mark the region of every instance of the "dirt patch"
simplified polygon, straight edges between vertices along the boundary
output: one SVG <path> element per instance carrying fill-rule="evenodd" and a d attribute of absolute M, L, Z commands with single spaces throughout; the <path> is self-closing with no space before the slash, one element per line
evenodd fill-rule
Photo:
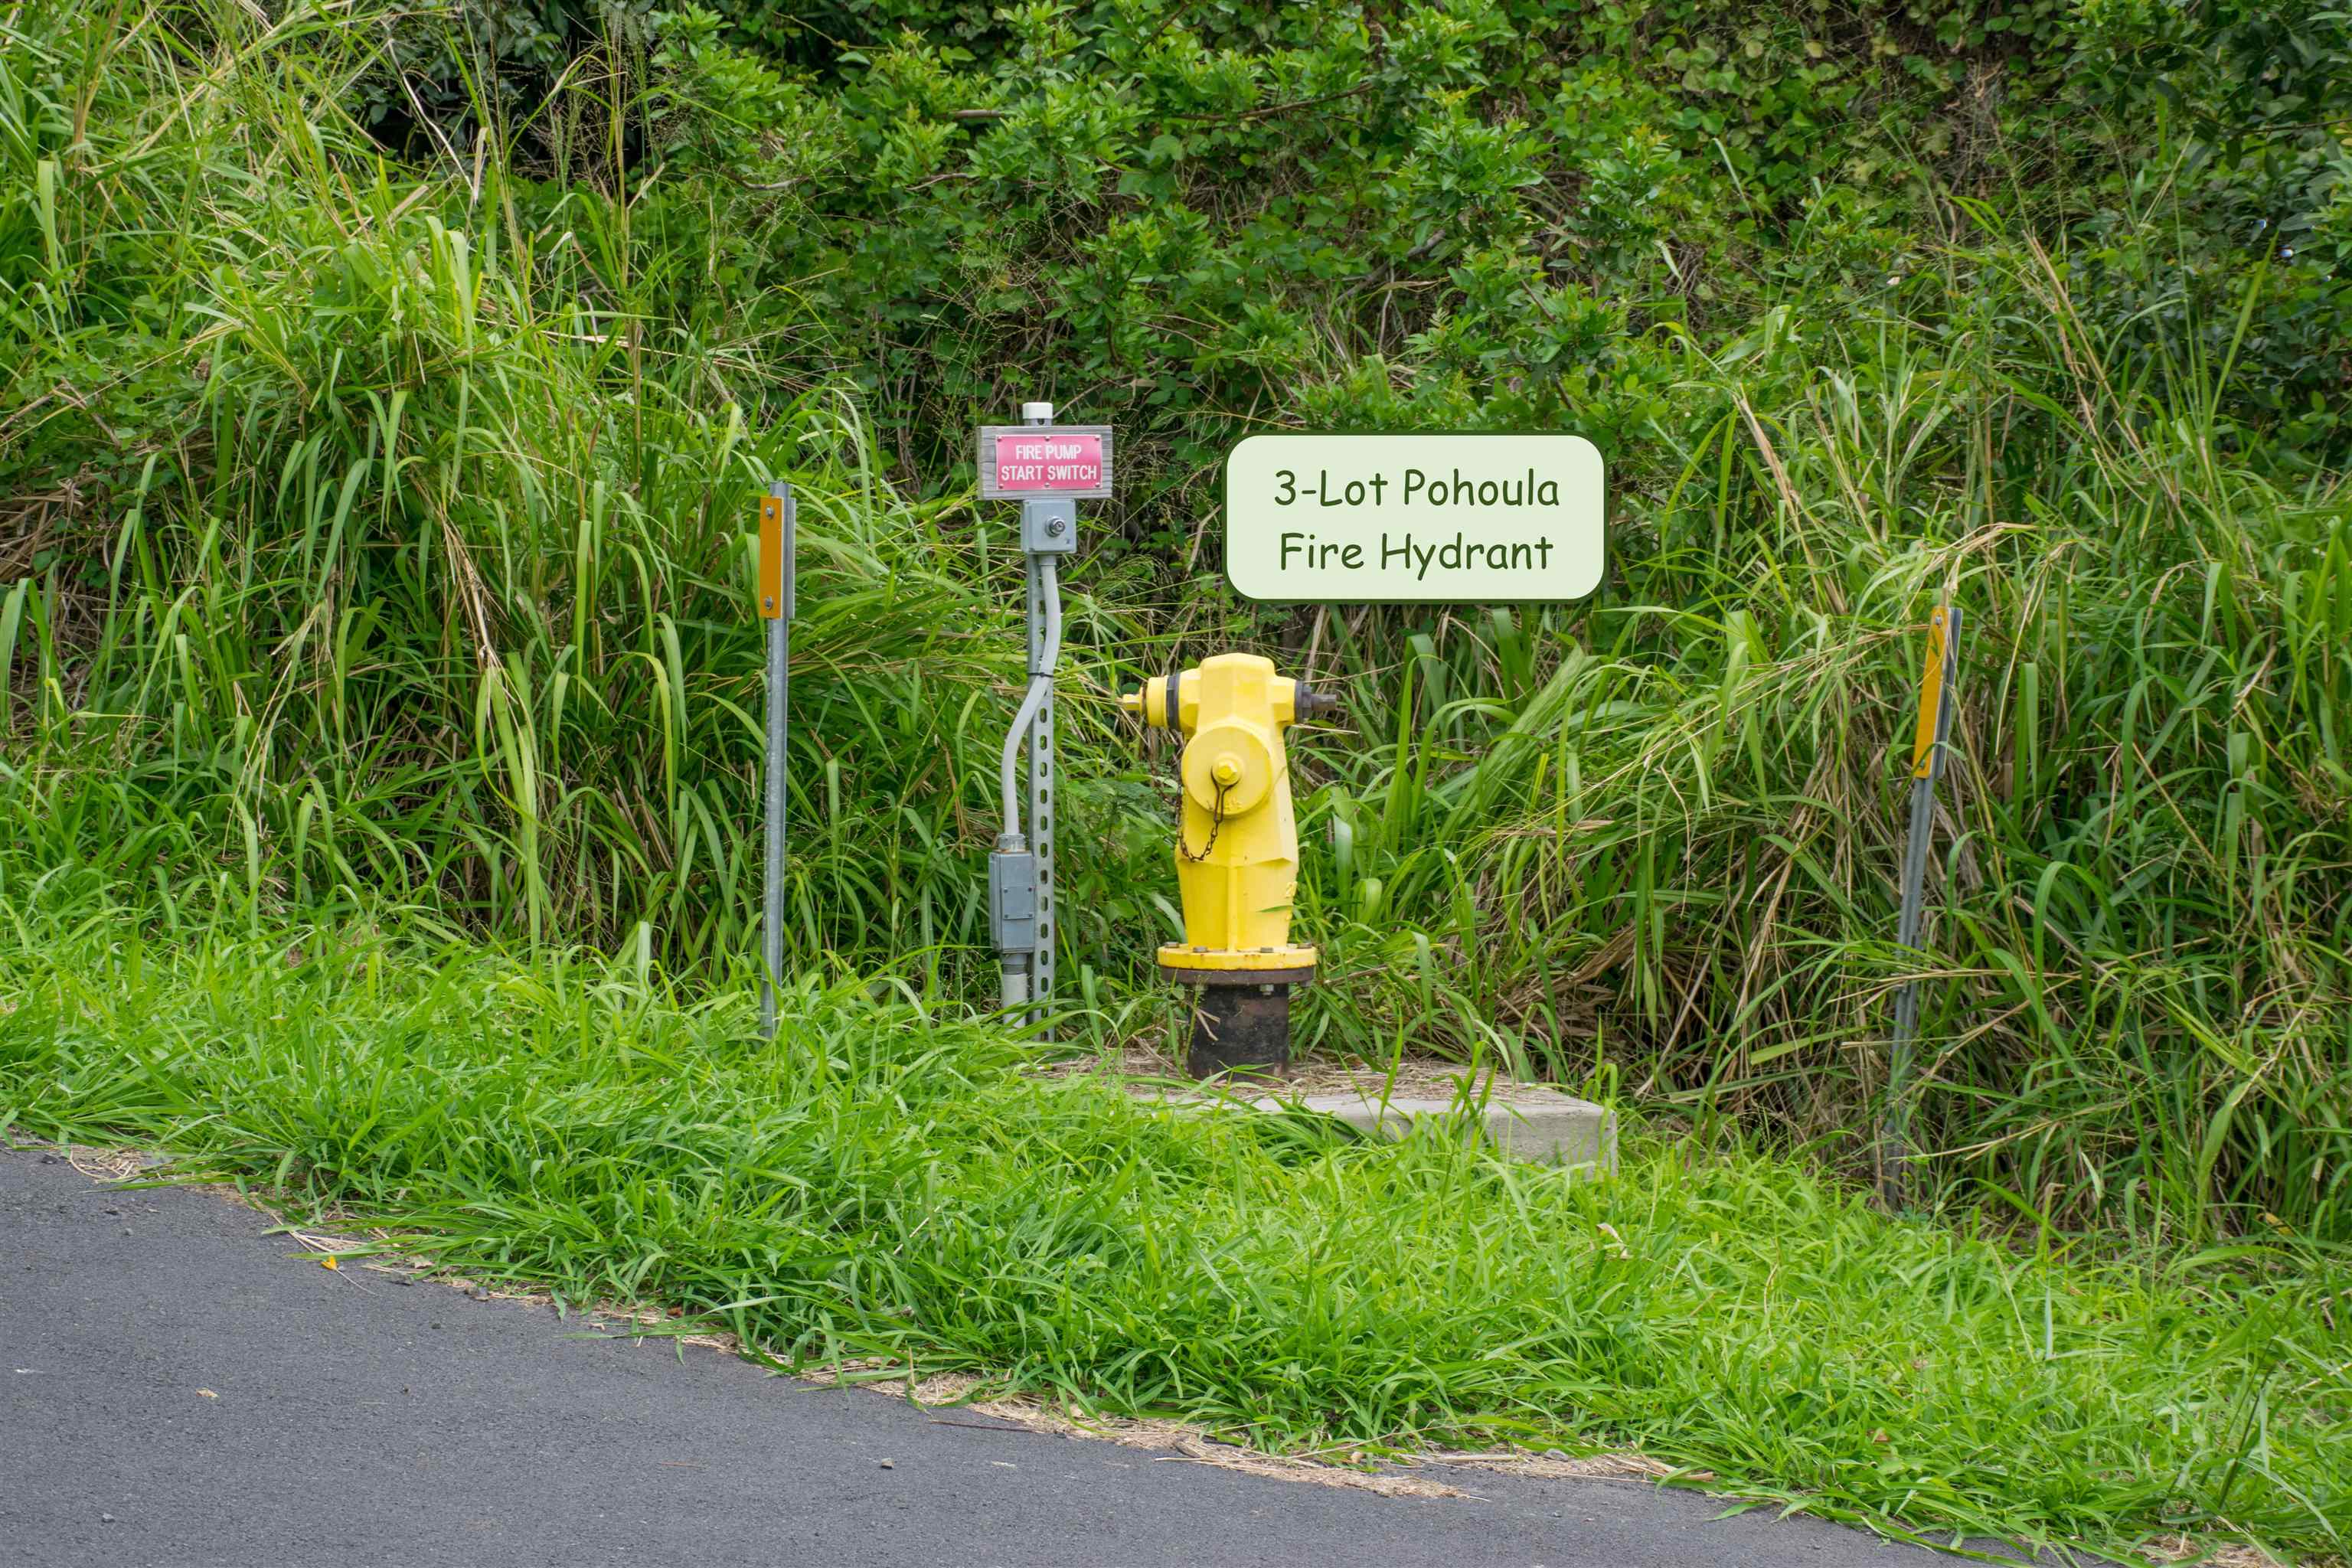
<path fill-rule="evenodd" d="M 1466 1499 L 1475 1496 L 1443 1482 L 1405 1473 L 1392 1464 L 1377 1466 L 1350 1445 L 1311 1455 L 1274 1455 L 1217 1438 L 1202 1428 L 1176 1421 L 1107 1416 L 1027 1394 L 987 1394 L 988 1380 L 971 1373 L 919 1373 L 903 1368 L 870 1364 L 805 1374 L 806 1380 L 824 1384 L 849 1384 L 913 1404 L 937 1420 L 951 1421 L 959 1414 L 983 1416 L 992 1426 L 1158 1451 L 1162 1462 L 1191 1462 L 1286 1481 L 1369 1490 L 1380 1496 Z"/>
<path fill-rule="evenodd" d="M 164 1157 L 126 1149 L 100 1148 L 65 1144 L 57 1147 L 57 1152 L 77 1171 L 93 1181 L 115 1183 L 128 1180 L 168 1163 Z"/>
<path fill-rule="evenodd" d="M 2164 1537 L 2144 1544 L 2140 1549 L 2151 1561 L 2158 1563 L 2193 1563 L 2203 1568 L 2285 1568 L 2281 1560 L 2249 1545 L 2225 1545 L 2217 1548 L 2187 1536 Z"/>
<path fill-rule="evenodd" d="M 1433 1452 L 1423 1462 L 1549 1479 L 1571 1480 L 1629 1480 L 1653 1482 L 1673 1478 L 1703 1484 L 1717 1479 L 1712 1471 L 1680 1469 L 1638 1451 L 1607 1451 L 1574 1457 L 1560 1449 L 1538 1452 L 1506 1451 Z"/>

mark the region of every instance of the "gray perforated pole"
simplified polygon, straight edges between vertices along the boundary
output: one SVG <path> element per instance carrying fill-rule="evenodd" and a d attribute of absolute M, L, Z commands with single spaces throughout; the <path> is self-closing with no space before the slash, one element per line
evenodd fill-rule
<path fill-rule="evenodd" d="M 1028 812 L 1037 878 L 1036 948 L 1032 963 L 1029 1022 L 1041 1025 L 1053 994 L 1055 973 L 1055 931 L 1054 739 L 1055 704 L 1052 679 L 1060 638 L 1049 634 L 1049 626 L 1058 631 L 1058 574 L 1049 567 L 1050 557 L 1033 552 L 1025 555 L 1028 668 L 1046 673 L 1045 694 L 1031 721 L 1028 741 Z M 1022 408 L 1024 424 L 1051 425 L 1055 414 L 1051 404 L 1027 404 Z"/>
<path fill-rule="evenodd" d="M 796 507 L 789 485 L 780 481 L 771 485 L 769 493 L 782 502 L 782 606 L 767 623 L 767 644 L 764 805 L 765 826 L 761 1025 L 763 1038 L 773 1040 L 777 1025 L 778 990 L 783 961 L 784 892 L 786 831 L 786 746 L 788 714 L 789 626 L 794 605 Z"/>

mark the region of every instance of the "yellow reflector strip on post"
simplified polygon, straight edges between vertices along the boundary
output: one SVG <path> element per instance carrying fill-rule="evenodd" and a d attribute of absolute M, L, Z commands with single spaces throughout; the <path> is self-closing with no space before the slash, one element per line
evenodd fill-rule
<path fill-rule="evenodd" d="M 1944 672 L 1948 628 L 1948 611 L 1940 606 L 1930 614 L 1928 640 L 1922 681 L 1912 776 L 1920 780 L 1930 776 L 1940 711 L 1944 698 Z"/>
<path fill-rule="evenodd" d="M 783 553 L 784 500 L 778 496 L 762 497 L 760 503 L 758 580 L 759 612 L 761 618 L 779 619 L 783 614 Z"/>

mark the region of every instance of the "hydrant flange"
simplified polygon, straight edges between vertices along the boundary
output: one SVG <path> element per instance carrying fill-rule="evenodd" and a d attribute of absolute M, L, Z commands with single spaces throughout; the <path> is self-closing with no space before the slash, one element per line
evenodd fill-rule
<path fill-rule="evenodd" d="M 1198 985 L 1237 985 L 1311 984 L 1318 963 L 1318 950 L 1310 945 L 1286 945 L 1253 952 L 1194 947 L 1171 942 L 1158 949 L 1158 963 L 1162 977 L 1173 983 Z"/>

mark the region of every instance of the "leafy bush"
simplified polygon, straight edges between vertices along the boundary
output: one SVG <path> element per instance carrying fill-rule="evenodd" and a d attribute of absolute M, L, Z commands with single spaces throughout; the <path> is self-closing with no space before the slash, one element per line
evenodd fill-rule
<path fill-rule="evenodd" d="M 2347 157 L 2330 126 L 2352 107 L 2352 36 L 2341 13 L 2285 21 L 2270 6 L 1940 3 L 1792 9 L 1707 0 L 1599 6 L 1523 0 L 1388 7 L 1043 4 L 850 6 L 807 16 L 808 33 L 847 41 L 827 58 L 795 50 L 820 112 L 774 121 L 837 172 L 771 230 L 752 282 L 793 284 L 751 309 L 817 310 L 844 327 L 829 364 L 861 386 L 911 483 L 940 484 L 974 416 L 1040 393 L 1119 423 L 1135 458 L 1121 512 L 1129 537 L 1153 543 L 1171 512 L 1191 522 L 1212 504 L 1202 477 L 1237 431 L 1302 416 L 1359 428 L 1402 419 L 1609 428 L 1579 384 L 1612 334 L 1576 331 L 1603 300 L 1637 332 L 1661 321 L 1732 328 L 1770 304 L 1830 314 L 1871 306 L 1987 201 L 2033 224 L 2082 225 L 2103 278 L 2080 299 L 2103 330 L 2226 340 L 2242 276 L 2270 258 L 2228 397 L 2285 447 L 2341 454 L 2344 433 L 2324 412 L 2345 391 L 2352 291 L 2325 248 Z M 769 37 L 769 12 L 740 15 L 741 36 Z M 2148 235 L 2168 231 L 2169 249 L 2138 257 Z"/>

